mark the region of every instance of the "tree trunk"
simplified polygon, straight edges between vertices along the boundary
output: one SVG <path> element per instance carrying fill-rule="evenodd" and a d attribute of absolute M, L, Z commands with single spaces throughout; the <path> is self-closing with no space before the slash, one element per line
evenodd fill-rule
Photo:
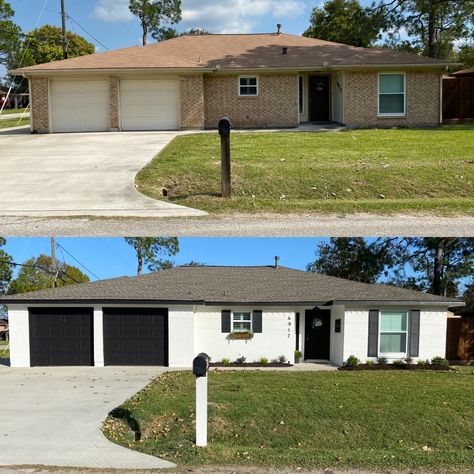
<path fill-rule="evenodd" d="M 148 42 L 148 26 L 145 18 L 141 17 L 141 23 L 143 32 L 142 39 L 143 46 L 146 46 Z"/>
<path fill-rule="evenodd" d="M 135 243 L 134 247 L 136 252 L 138 265 L 137 268 L 137 275 L 141 275 L 142 271 L 143 263 L 143 258 L 142 251 L 139 244 L 137 243 Z"/>
<path fill-rule="evenodd" d="M 443 262 L 445 251 L 445 238 L 440 238 L 437 242 L 434 265 L 432 290 L 433 294 L 441 296 L 443 295 L 442 280 L 442 272 Z"/>
<path fill-rule="evenodd" d="M 437 9 L 436 2 L 431 2 L 429 9 L 428 37 L 428 56 L 431 58 L 438 58 L 439 54 L 436 38 L 436 7 Z"/>

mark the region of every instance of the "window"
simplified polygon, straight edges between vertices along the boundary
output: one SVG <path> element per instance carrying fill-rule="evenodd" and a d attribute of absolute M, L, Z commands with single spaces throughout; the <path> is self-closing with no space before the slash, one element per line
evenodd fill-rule
<path fill-rule="evenodd" d="M 258 96 L 258 78 L 255 76 L 243 76 L 239 78 L 239 96 Z"/>
<path fill-rule="evenodd" d="M 401 116 L 405 115 L 405 74 L 385 73 L 387 74 L 379 74 L 379 86 L 378 109 L 378 114 L 381 116 Z"/>
<path fill-rule="evenodd" d="M 302 114 L 304 113 L 304 78 L 305 77 L 301 76 L 299 78 L 299 113 Z"/>
<path fill-rule="evenodd" d="M 380 344 L 379 353 L 384 354 L 405 354 L 407 349 L 407 312 L 386 311 L 380 313 Z"/>
<path fill-rule="evenodd" d="M 252 314 L 249 312 L 233 312 L 232 332 L 238 332 L 251 331 L 252 318 Z"/>
<path fill-rule="evenodd" d="M 335 332 L 337 333 L 341 333 L 341 319 L 336 319 L 335 322 Z"/>

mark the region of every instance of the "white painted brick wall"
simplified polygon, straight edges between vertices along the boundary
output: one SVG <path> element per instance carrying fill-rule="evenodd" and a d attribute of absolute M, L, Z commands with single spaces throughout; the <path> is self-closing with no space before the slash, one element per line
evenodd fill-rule
<path fill-rule="evenodd" d="M 9 318 L 10 354 L 10 359 L 11 367 L 30 367 L 30 356 L 29 333 L 29 320 L 27 307 L 22 307 L 18 306 L 9 310 L 8 312 Z"/>

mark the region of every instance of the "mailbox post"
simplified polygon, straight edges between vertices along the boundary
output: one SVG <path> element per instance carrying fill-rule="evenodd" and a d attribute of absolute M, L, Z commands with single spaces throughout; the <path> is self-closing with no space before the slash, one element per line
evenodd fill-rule
<path fill-rule="evenodd" d="M 231 195 L 231 167 L 230 144 L 230 140 L 231 124 L 229 118 L 223 117 L 219 122 L 218 126 L 219 134 L 221 138 L 221 196 L 228 199 Z"/>
<path fill-rule="evenodd" d="M 207 376 L 210 360 L 208 355 L 204 353 L 200 353 L 193 361 L 193 373 L 196 377 L 196 446 L 203 447 L 207 446 L 207 434 L 208 402 L 208 376 Z"/>

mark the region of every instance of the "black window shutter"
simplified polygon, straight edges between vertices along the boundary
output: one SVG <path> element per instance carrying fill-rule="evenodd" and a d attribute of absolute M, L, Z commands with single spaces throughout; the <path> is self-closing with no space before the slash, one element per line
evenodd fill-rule
<path fill-rule="evenodd" d="M 224 333 L 230 333 L 231 331 L 231 311 L 229 310 L 222 310 L 221 315 L 221 332 Z"/>
<path fill-rule="evenodd" d="M 262 311 L 260 310 L 254 310 L 252 314 L 252 332 L 257 333 L 262 333 Z"/>
<path fill-rule="evenodd" d="M 368 341 L 368 357 L 377 357 L 378 355 L 379 318 L 379 310 L 370 310 L 369 313 Z"/>
<path fill-rule="evenodd" d="M 419 357 L 419 347 L 420 325 L 420 310 L 413 310 L 409 312 L 409 336 L 408 343 L 409 347 L 408 354 L 411 357 Z"/>

